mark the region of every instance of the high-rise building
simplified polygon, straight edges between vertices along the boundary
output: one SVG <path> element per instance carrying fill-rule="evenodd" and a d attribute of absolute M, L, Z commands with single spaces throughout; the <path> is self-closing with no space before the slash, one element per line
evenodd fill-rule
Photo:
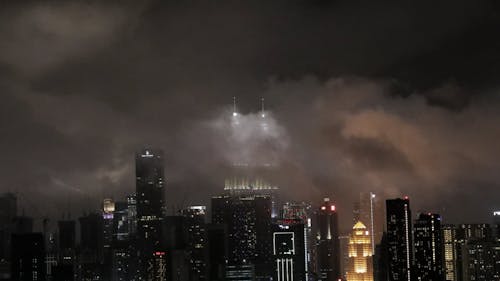
<path fill-rule="evenodd" d="M 115 209 L 113 213 L 113 224 L 112 229 L 113 241 L 125 241 L 129 239 L 129 228 L 128 221 L 129 223 L 128 216 L 128 206 L 127 202 L 119 201 L 115 203 Z"/>
<path fill-rule="evenodd" d="M 387 236 L 385 232 L 382 236 L 380 243 L 376 245 L 375 249 L 375 253 L 373 259 L 374 281 L 388 281 L 388 253 Z"/>
<path fill-rule="evenodd" d="M 373 254 L 372 249 L 372 237 L 364 224 L 360 220 L 354 225 L 349 241 L 349 247 L 348 251 L 349 255 L 349 265 L 346 276 L 348 281 L 373 281 L 373 263 L 372 258 Z"/>
<path fill-rule="evenodd" d="M 58 222 L 58 252 L 59 256 L 58 257 L 59 263 L 73 266 L 75 261 L 76 247 L 76 222 L 73 220 L 62 220 Z"/>
<path fill-rule="evenodd" d="M 443 243 L 441 227 L 441 215 L 428 213 L 430 214 L 420 214 L 414 225 L 414 259 L 415 261 L 413 274 L 415 275 L 415 280 L 422 281 L 444 281 L 444 275 L 443 264 L 444 260 L 443 251 L 444 244 Z"/>
<path fill-rule="evenodd" d="M 185 219 L 186 246 L 187 254 L 189 258 L 189 280 L 194 281 L 203 280 L 207 280 L 207 249 L 206 245 L 207 241 L 206 224 L 206 206 L 191 206 L 181 211 Z"/>
<path fill-rule="evenodd" d="M 78 266 L 77 271 L 78 278 L 86 280 L 95 280 L 104 278 L 103 263 L 104 259 L 103 246 L 104 237 L 103 222 L 103 215 L 96 213 L 85 215 L 79 218 L 80 226 L 80 249 Z"/>
<path fill-rule="evenodd" d="M 228 249 L 226 237 L 228 237 L 227 232 L 227 226 L 224 224 L 207 224 L 207 238 L 208 264 L 209 280 L 223 280 L 225 276 L 226 257 L 228 256 Z"/>
<path fill-rule="evenodd" d="M 458 255 L 457 248 L 456 229 L 455 225 L 443 225 L 442 228 L 443 243 L 444 259 L 444 263 L 445 281 L 458 281 L 458 271 L 460 267 L 457 265 Z"/>
<path fill-rule="evenodd" d="M 282 216 L 283 220 L 300 220 L 304 224 L 305 240 L 305 259 L 307 263 L 306 272 L 306 280 L 310 279 L 316 271 L 316 258 L 315 238 L 313 234 L 312 221 L 313 213 L 313 209 L 311 205 L 307 203 L 303 202 L 297 203 L 293 203 L 287 202 L 283 207 Z"/>
<path fill-rule="evenodd" d="M 500 243 L 486 240 L 472 240 L 465 244 L 463 252 L 463 258 L 464 280 L 485 281 L 500 281 Z"/>
<path fill-rule="evenodd" d="M 136 237 L 137 231 L 137 208 L 136 203 L 137 205 L 136 198 L 136 194 L 132 194 L 127 196 L 127 220 L 128 230 L 129 236 L 134 237 Z"/>
<path fill-rule="evenodd" d="M 490 242 L 494 241 L 494 230 L 487 224 L 461 224 L 457 225 L 444 225 L 442 231 L 444 247 L 444 259 L 445 281 L 467 281 L 467 270 L 468 244 L 478 242 Z M 480 245 L 475 245 L 471 247 L 483 247 Z M 482 251 L 480 248 L 477 253 Z"/>
<path fill-rule="evenodd" d="M 388 273 L 390 281 L 412 281 L 412 272 L 413 250 L 411 218 L 410 203 L 408 197 L 403 198 L 405 199 L 396 199 L 386 200 L 387 243 L 388 249 Z"/>
<path fill-rule="evenodd" d="M 13 218 L 12 225 L 12 229 L 13 233 L 18 234 L 32 233 L 33 231 L 33 226 L 34 222 L 33 218 L 26 216 L 17 216 Z"/>
<path fill-rule="evenodd" d="M 336 281 L 341 278 L 340 265 L 340 258 L 341 260 L 339 238 L 338 217 L 336 207 L 331 202 L 329 198 L 324 198 L 324 202 L 316 213 L 317 231 L 316 240 L 318 269 L 318 279 L 326 281 Z"/>
<path fill-rule="evenodd" d="M 273 228 L 273 244 L 274 270 L 275 274 L 273 280 L 290 281 L 306 281 L 306 271 L 307 267 L 306 250 L 306 231 L 304 223 L 301 219 L 285 219 L 277 221 Z"/>
<path fill-rule="evenodd" d="M 373 192 L 361 192 L 359 197 L 359 201 L 355 203 L 354 214 L 354 223 L 361 221 L 367 228 L 370 234 L 371 245 L 372 247 L 372 252 L 374 253 L 376 244 L 379 244 L 383 233 L 384 217 L 383 200 Z"/>
<path fill-rule="evenodd" d="M 272 221 L 271 214 L 272 204 L 270 195 L 248 194 L 241 194 L 232 196 L 228 195 L 212 197 L 212 223 L 226 225 L 227 229 L 228 252 L 227 256 L 228 266 L 226 269 L 226 276 L 234 276 L 234 271 L 243 270 L 247 273 L 250 268 L 255 268 L 255 278 L 260 279 L 264 279 L 269 278 L 272 274 Z"/>
<path fill-rule="evenodd" d="M 43 234 L 39 233 L 26 233 L 24 234 L 13 234 L 12 237 L 11 271 L 12 277 L 11 281 L 42 281 L 46 280 L 45 251 Z"/>
<path fill-rule="evenodd" d="M 159 150 L 145 149 L 136 154 L 136 176 L 137 220 L 137 242 L 138 244 L 140 275 L 143 279 L 147 276 L 158 276 L 150 272 L 164 255 L 153 255 L 158 252 L 162 252 L 161 245 L 161 228 L 165 205 L 164 202 L 164 177 L 163 152 Z"/>
<path fill-rule="evenodd" d="M 12 226 L 12 221 L 17 214 L 17 197 L 12 193 L 6 193 L 1 195 L 0 196 L 0 260 L 4 259 L 8 259 L 10 257 L 11 235 L 13 231 Z"/>

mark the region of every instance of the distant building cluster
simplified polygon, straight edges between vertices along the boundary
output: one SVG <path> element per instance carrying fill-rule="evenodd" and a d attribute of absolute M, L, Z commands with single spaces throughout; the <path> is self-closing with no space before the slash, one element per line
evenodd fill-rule
<path fill-rule="evenodd" d="M 353 210 L 352 232 L 340 234 L 337 207 L 329 198 L 313 203 L 279 201 L 279 189 L 261 179 L 254 180 L 233 178 L 225 182 L 224 191 L 211 198 L 211 209 L 204 206 L 188 206 L 175 215 L 166 215 L 164 162 L 162 150 L 145 149 L 136 154 L 136 192 L 119 201 L 108 198 L 103 199 L 101 209 L 74 219 L 67 217 L 57 222 L 57 232 L 48 231 L 44 219 L 42 232 L 33 232 L 33 218 L 17 215 L 17 197 L 10 193 L 0 195 L 0 280 L 123 281 L 127 280 L 210 281 L 222 280 L 243 281 L 430 281 L 500 281 L 500 212 L 494 212 L 494 224 L 443 224 L 439 214 L 423 213 L 413 217 L 408 197 L 385 200 L 372 193 L 362 193 Z"/>

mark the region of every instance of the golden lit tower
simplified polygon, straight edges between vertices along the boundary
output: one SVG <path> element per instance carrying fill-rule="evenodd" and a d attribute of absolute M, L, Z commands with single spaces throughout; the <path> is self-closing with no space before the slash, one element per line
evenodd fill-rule
<path fill-rule="evenodd" d="M 347 273 L 347 281 L 373 281 L 372 247 L 371 236 L 365 225 L 359 220 L 353 227 L 352 235 L 351 233 L 348 246 L 349 252 L 349 265 Z"/>

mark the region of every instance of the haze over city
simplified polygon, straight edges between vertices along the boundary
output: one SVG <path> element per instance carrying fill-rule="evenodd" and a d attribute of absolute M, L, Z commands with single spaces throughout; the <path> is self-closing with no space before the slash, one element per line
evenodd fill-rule
<path fill-rule="evenodd" d="M 499 137 L 500 103 L 498 91 L 499 39 L 495 35 L 499 28 L 498 5 L 493 1 L 442 1 L 438 3 L 379 1 L 278 1 L 129 1 L 119 2 L 75 1 L 31 1 L 25 2 L 5 1 L 0 4 L 0 118 L 1 138 L 0 191 L 18 193 L 20 207 L 26 214 L 59 218 L 63 209 L 75 215 L 98 207 L 104 197 L 122 198 L 135 190 L 134 154 L 144 147 L 157 147 L 164 151 L 167 207 L 169 211 L 192 204 L 208 204 L 209 197 L 220 192 L 235 157 L 243 155 L 257 161 L 262 157 L 272 157 L 278 166 L 272 176 L 287 200 L 318 201 L 329 196 L 337 202 L 342 223 L 351 221 L 353 203 L 361 191 L 373 191 L 390 198 L 409 195 L 415 209 L 438 211 L 449 222 L 477 221 L 489 222 L 492 211 L 499 207 Z M 268 135 L 252 133 L 260 113 L 263 97 L 269 126 Z M 237 133 L 222 124 L 233 113 L 233 96 L 242 121 Z"/>

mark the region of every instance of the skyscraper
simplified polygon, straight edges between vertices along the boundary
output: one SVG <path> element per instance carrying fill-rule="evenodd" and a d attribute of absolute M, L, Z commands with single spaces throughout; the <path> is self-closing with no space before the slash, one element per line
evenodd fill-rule
<path fill-rule="evenodd" d="M 372 243 L 372 237 L 364 224 L 360 220 L 353 226 L 353 230 L 350 236 L 348 249 L 349 255 L 349 264 L 347 272 L 347 281 L 373 281 L 373 266 L 372 255 L 373 255 L 371 243 Z"/>
<path fill-rule="evenodd" d="M 274 270 L 275 274 L 273 280 L 290 281 L 306 281 L 306 271 L 307 267 L 306 252 L 306 234 L 303 221 L 299 219 L 285 219 L 279 220 L 273 226 L 273 244 Z"/>
<path fill-rule="evenodd" d="M 317 228 L 317 240 L 316 244 L 317 248 L 318 268 L 319 279 L 327 281 L 336 281 L 341 278 L 340 265 L 340 245 L 339 240 L 338 217 L 335 205 L 331 203 L 329 198 L 324 198 L 324 202 L 316 214 Z"/>
<path fill-rule="evenodd" d="M 361 192 L 359 196 L 359 201 L 355 203 L 354 214 L 354 223 L 361 221 L 367 228 L 370 233 L 370 237 L 372 248 L 372 252 L 374 252 L 376 244 L 380 243 L 381 238 L 383 233 L 384 215 L 383 202 L 379 196 L 372 192 Z"/>
<path fill-rule="evenodd" d="M 185 219 L 185 227 L 187 252 L 189 259 L 189 280 L 194 281 L 203 280 L 207 280 L 207 254 L 206 250 L 207 237 L 205 220 L 206 220 L 206 206 L 191 206 L 181 211 Z"/>
<path fill-rule="evenodd" d="M 388 273 L 390 281 L 412 281 L 412 272 L 413 250 L 412 235 L 411 218 L 410 203 L 408 197 L 403 198 L 405 199 L 396 199 L 386 200 L 387 243 L 388 249 Z"/>
<path fill-rule="evenodd" d="M 73 220 L 62 220 L 58 222 L 58 242 L 59 262 L 62 264 L 69 265 L 73 266 L 74 264 L 76 251 L 76 222 Z"/>
<path fill-rule="evenodd" d="M 145 278 L 148 276 L 155 276 L 152 272 L 148 272 L 156 265 L 159 259 L 165 257 L 162 255 L 153 255 L 157 252 L 161 252 L 161 223 L 164 213 L 164 179 L 163 152 L 159 150 L 145 149 L 136 154 L 136 186 L 137 208 L 137 235 L 138 249 L 139 255 L 140 277 Z"/>
<path fill-rule="evenodd" d="M 282 216 L 284 220 L 300 220 L 304 224 L 305 242 L 305 261 L 307 262 L 306 273 L 305 279 L 306 277 L 307 281 L 316 271 L 316 258 L 315 238 L 313 234 L 312 222 L 313 210 L 312 206 L 310 204 L 303 202 L 297 203 L 293 203 L 287 202 L 283 207 Z"/>
<path fill-rule="evenodd" d="M 12 237 L 12 263 L 11 265 L 12 281 L 42 281 L 46 280 L 45 251 L 43 234 L 39 233 L 28 233 L 24 234 L 14 234 Z"/>
<path fill-rule="evenodd" d="M 458 272 L 459 268 L 457 264 L 458 256 L 457 250 L 456 229 L 455 225 L 443 225 L 442 228 L 444 257 L 444 261 L 445 281 L 458 281 Z"/>
<path fill-rule="evenodd" d="M 8 259 L 10 255 L 11 238 L 12 230 L 12 221 L 17 214 L 17 197 L 12 193 L 5 193 L 0 196 L 0 260 L 4 259 Z"/>
<path fill-rule="evenodd" d="M 420 214 L 414 225 L 414 255 L 415 263 L 414 270 L 415 280 L 422 281 L 444 281 L 444 276 L 443 263 L 444 259 L 443 254 L 443 242 L 441 228 L 441 215 L 428 213 L 430 214 Z"/>
<path fill-rule="evenodd" d="M 226 276 L 234 279 L 239 277 L 235 276 L 235 272 L 240 271 L 251 272 L 253 266 L 255 270 L 255 278 L 268 278 L 272 275 L 271 264 L 272 242 L 271 195 L 245 194 L 231 196 L 225 195 L 212 198 L 212 223 L 226 225 L 227 229 L 228 255 L 227 253 L 228 266 L 226 270 Z"/>

